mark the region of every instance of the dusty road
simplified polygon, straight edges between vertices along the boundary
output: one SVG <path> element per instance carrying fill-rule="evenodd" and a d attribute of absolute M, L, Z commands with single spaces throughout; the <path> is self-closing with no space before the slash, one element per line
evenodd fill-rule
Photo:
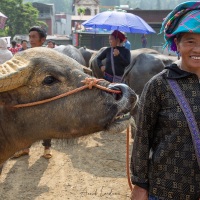
<path fill-rule="evenodd" d="M 43 150 L 41 142 L 38 142 L 32 145 L 30 155 L 15 159 L 9 159 L 4 166 L 2 174 L 0 178 L 0 200 L 128 200 L 130 195 L 130 190 L 128 184 L 126 172 L 126 132 L 109 135 L 109 134 L 98 133 L 82 138 L 68 141 L 64 140 L 52 140 L 52 150 L 53 156 L 49 161 L 41 157 Z M 130 152 L 131 148 L 132 139 L 130 142 Z"/>

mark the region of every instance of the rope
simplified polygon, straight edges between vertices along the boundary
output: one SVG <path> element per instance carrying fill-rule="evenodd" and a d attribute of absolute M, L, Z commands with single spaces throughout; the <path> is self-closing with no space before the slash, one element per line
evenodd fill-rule
<path fill-rule="evenodd" d="M 127 134 L 126 149 L 126 167 L 128 183 L 131 191 L 133 190 L 133 189 L 130 176 L 130 172 L 129 159 L 129 127 L 127 127 Z"/>
<path fill-rule="evenodd" d="M 12 106 L 12 107 L 16 108 L 20 108 L 33 106 L 42 104 L 56 100 L 70 95 L 78 92 L 88 88 L 89 89 L 93 89 L 91 88 L 95 87 L 108 92 L 118 94 L 122 92 L 118 90 L 113 90 L 100 85 L 97 83 L 104 80 L 105 81 L 104 79 L 88 78 L 84 78 L 86 79 L 82 81 L 80 81 L 86 85 L 83 86 L 70 91 L 56 96 L 51 98 L 35 102 L 20 104 Z"/>

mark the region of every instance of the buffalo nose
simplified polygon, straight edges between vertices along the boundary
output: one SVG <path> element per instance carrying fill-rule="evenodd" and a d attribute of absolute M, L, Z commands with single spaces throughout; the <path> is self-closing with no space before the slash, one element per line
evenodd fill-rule
<path fill-rule="evenodd" d="M 121 93 L 119 94 L 115 94 L 115 98 L 116 100 L 120 100 L 123 97 L 127 98 L 128 99 L 129 99 L 131 106 L 131 107 L 135 107 L 136 104 L 138 100 L 138 96 L 128 85 L 121 83 L 116 83 L 114 84 L 110 84 L 108 87 L 109 89 L 121 91 Z"/>

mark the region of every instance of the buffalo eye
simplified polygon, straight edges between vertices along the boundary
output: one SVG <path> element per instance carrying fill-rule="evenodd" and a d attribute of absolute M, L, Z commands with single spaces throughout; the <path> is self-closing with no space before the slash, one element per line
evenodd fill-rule
<path fill-rule="evenodd" d="M 47 78 L 46 76 L 42 83 L 46 85 L 51 85 L 58 82 L 58 81 L 55 77 L 51 76 L 47 76 Z"/>

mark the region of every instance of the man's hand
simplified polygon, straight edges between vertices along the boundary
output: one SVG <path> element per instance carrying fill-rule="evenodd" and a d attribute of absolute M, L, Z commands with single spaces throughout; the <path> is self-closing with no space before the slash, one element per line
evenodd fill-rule
<path fill-rule="evenodd" d="M 133 188 L 131 195 L 131 198 L 129 199 L 134 200 L 148 200 L 148 191 L 140 187 L 135 185 Z"/>

